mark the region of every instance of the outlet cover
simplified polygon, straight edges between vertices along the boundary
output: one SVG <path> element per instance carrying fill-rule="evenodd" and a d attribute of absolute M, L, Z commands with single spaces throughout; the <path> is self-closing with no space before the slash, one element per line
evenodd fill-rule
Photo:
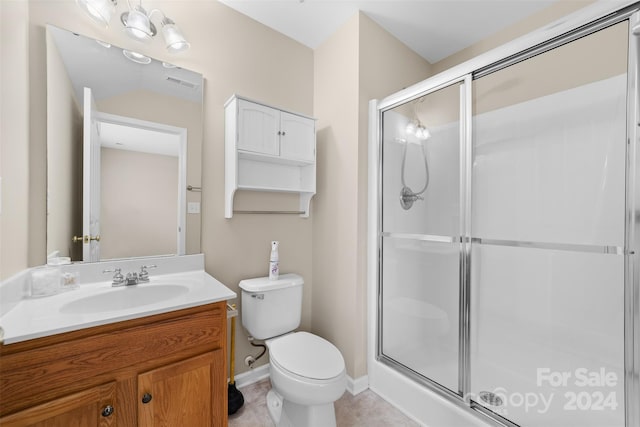
<path fill-rule="evenodd" d="M 188 208 L 187 211 L 189 214 L 199 214 L 200 212 L 200 202 L 189 202 L 187 208 Z"/>

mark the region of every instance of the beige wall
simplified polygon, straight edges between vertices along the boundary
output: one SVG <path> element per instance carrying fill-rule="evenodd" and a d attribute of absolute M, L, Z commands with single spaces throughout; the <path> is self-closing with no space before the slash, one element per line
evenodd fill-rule
<path fill-rule="evenodd" d="M 358 99 L 359 77 L 358 72 L 359 16 L 355 15 L 314 52 L 314 75 L 315 81 L 314 114 L 318 117 L 317 130 L 317 192 L 311 213 L 314 219 L 313 246 L 313 273 L 314 285 L 312 300 L 312 331 L 329 340 L 339 348 L 345 360 L 348 375 L 354 376 L 357 361 L 361 357 L 359 341 L 363 338 L 361 334 L 360 303 L 357 299 L 358 199 Z"/>
<path fill-rule="evenodd" d="M 315 86 L 314 113 L 318 118 L 318 194 L 314 202 L 313 268 L 314 276 L 312 330 L 338 346 L 345 359 L 348 374 L 355 379 L 366 374 L 366 251 L 367 203 L 368 103 L 370 99 L 381 98 L 423 79 L 429 76 L 429 64 L 363 14 L 357 14 L 315 51 Z"/>
<path fill-rule="evenodd" d="M 178 157 L 146 153 L 102 147 L 101 152 L 101 226 L 100 258 L 105 259 L 172 254 L 176 254 L 178 220 L 177 215 L 178 183 Z"/>
<path fill-rule="evenodd" d="M 47 108 L 48 112 L 47 131 L 47 228 L 46 236 L 47 255 L 59 250 L 59 256 L 72 256 L 72 259 L 82 259 L 81 244 L 72 243 L 72 236 L 82 234 L 82 114 L 74 94 L 74 90 L 61 57 L 54 43 L 47 42 Z"/>
<path fill-rule="evenodd" d="M 28 81 L 28 5 L 21 1 L 0 1 L 0 59 L 0 119 L 0 174 L 2 178 L 1 189 L 0 240 L 0 279 L 8 278 L 27 267 L 28 263 L 29 231 L 28 217 L 29 205 L 29 118 Z"/>

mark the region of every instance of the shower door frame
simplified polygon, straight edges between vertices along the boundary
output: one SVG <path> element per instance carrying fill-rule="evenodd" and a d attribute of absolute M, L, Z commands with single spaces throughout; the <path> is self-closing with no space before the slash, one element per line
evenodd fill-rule
<path fill-rule="evenodd" d="M 624 325 L 625 427 L 640 426 L 640 259 L 640 113 L 640 51 L 640 36 L 632 36 L 632 28 L 640 23 L 640 3 L 629 2 L 612 9 L 600 4 L 571 19 L 552 24 L 531 35 L 489 52 L 381 100 L 371 100 L 369 106 L 369 240 L 369 321 L 370 327 L 369 368 L 372 389 L 376 390 L 376 376 L 381 375 L 380 364 L 402 373 L 459 407 L 495 425 L 518 427 L 514 423 L 493 413 L 470 399 L 470 313 L 471 239 L 470 228 L 471 220 L 472 140 L 472 81 L 476 79 L 624 21 L 629 21 L 627 81 L 627 126 L 624 271 Z M 461 84 L 460 105 L 460 240 L 461 246 L 460 261 L 458 393 L 454 392 L 435 382 L 418 374 L 396 361 L 384 355 L 382 351 L 382 198 L 382 123 L 383 113 L 396 107 L 454 84 Z"/>
<path fill-rule="evenodd" d="M 467 173 L 470 169 L 472 157 L 471 121 L 465 120 L 466 115 L 471 114 L 472 76 L 468 74 L 459 78 L 443 82 L 398 103 L 392 104 L 381 110 L 380 114 L 402 104 L 459 84 L 460 88 L 459 99 L 459 134 L 460 142 L 459 175 L 460 179 L 459 198 L 459 236 L 438 236 L 422 235 L 419 240 L 433 243 L 444 242 L 461 244 L 461 251 L 459 261 L 459 321 L 460 329 L 458 339 L 458 390 L 457 394 L 435 381 L 416 373 L 410 368 L 382 354 L 382 284 L 378 284 L 378 308 L 377 325 L 378 335 L 376 343 L 376 357 L 380 360 L 398 370 L 405 372 L 428 387 L 440 393 L 445 397 L 452 399 L 465 396 L 464 390 L 468 390 L 470 379 L 459 374 L 469 370 L 469 354 L 468 347 L 469 339 L 468 318 L 470 310 L 469 301 L 470 252 L 471 248 L 470 228 L 471 218 L 469 209 L 471 193 L 469 189 L 471 184 L 471 174 Z M 378 212 L 378 223 L 380 227 L 377 237 L 377 245 L 380 256 L 380 261 L 378 265 L 378 276 L 382 282 L 382 237 L 394 237 L 394 233 L 386 233 L 382 231 L 382 208 Z M 380 144 L 379 161 L 379 172 L 378 198 L 382 203 L 382 144 Z"/>

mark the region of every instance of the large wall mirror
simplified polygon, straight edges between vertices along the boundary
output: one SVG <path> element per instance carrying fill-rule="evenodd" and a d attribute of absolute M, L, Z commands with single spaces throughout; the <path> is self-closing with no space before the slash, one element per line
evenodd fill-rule
<path fill-rule="evenodd" d="M 111 259 L 160 255 L 180 255 L 200 252 L 200 204 L 203 78 L 200 74 L 49 25 L 47 29 L 47 257 L 68 256 L 74 261 L 90 262 Z"/>

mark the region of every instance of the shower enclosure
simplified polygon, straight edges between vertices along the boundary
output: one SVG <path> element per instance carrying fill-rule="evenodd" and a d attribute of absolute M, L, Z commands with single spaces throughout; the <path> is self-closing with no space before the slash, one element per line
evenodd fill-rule
<path fill-rule="evenodd" d="M 639 356 L 639 230 L 638 165 L 638 39 L 640 32 L 637 9 L 633 6 L 575 26 L 561 34 L 496 59 L 495 54 L 451 70 L 371 105 L 371 205 L 374 216 L 370 222 L 372 275 L 370 380 L 372 388 L 427 425 L 467 425 L 471 422 L 528 427 L 636 427 L 640 425 Z M 460 414 L 442 416 L 448 409 Z M 438 414 L 438 401 L 446 402 Z"/>

